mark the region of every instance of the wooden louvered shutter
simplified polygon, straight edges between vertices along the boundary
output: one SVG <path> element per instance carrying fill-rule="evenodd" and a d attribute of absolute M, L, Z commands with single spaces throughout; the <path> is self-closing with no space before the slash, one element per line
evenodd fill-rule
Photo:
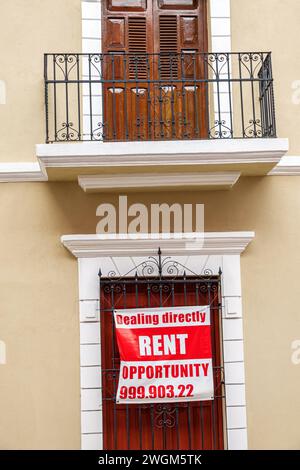
<path fill-rule="evenodd" d="M 162 82 L 157 99 L 163 102 L 163 107 L 159 111 L 163 118 L 164 124 L 160 131 L 160 138 L 197 138 L 206 136 L 207 128 L 207 92 L 204 85 L 196 81 L 204 76 L 204 58 L 198 53 L 207 52 L 207 23 L 206 0 L 154 0 L 153 5 L 154 39 L 154 51 L 160 54 L 160 67 L 155 72 L 155 78 Z"/>
<path fill-rule="evenodd" d="M 192 79 L 203 74 L 203 67 L 198 60 L 196 73 L 191 66 L 191 53 L 207 51 L 206 10 L 206 0 L 107 0 L 102 2 L 103 32 L 103 67 L 106 83 L 103 88 L 104 100 L 105 140 L 143 140 L 177 138 L 196 138 L 202 136 L 205 122 L 205 116 L 194 115 L 205 108 L 205 92 L 202 85 L 196 87 Z M 154 58 L 152 53 L 160 55 Z"/>
<path fill-rule="evenodd" d="M 143 55 L 147 54 L 147 21 L 146 17 L 128 17 L 128 53 L 133 55 L 129 57 L 129 78 L 132 79 L 147 80 L 147 67 L 146 56 L 144 61 L 143 59 Z"/>
<path fill-rule="evenodd" d="M 154 36 L 154 51 L 162 54 L 162 79 L 169 79 L 171 75 L 175 79 L 183 76 L 188 78 L 188 72 L 192 72 L 187 70 L 188 59 L 181 60 L 181 54 L 185 57 L 197 53 L 207 51 L 206 3 L 205 0 L 158 0 L 153 2 L 154 8 L 153 12 L 155 29 Z M 164 54 L 173 54 L 179 54 L 178 59 L 179 63 L 175 60 L 168 60 L 168 56 L 164 58 Z"/>
<path fill-rule="evenodd" d="M 118 52 L 137 54 L 153 53 L 152 20 L 152 1 L 140 0 L 132 0 L 127 2 L 120 0 L 107 0 L 102 2 L 103 44 L 103 53 L 114 53 Z M 129 68 L 132 74 L 132 67 Z"/>
<path fill-rule="evenodd" d="M 102 1 L 103 35 L 104 70 L 105 79 L 109 82 L 104 86 L 104 108 L 105 136 L 106 140 L 137 140 L 149 138 L 147 127 L 149 120 L 147 116 L 147 106 L 148 86 L 147 81 L 150 77 L 149 65 L 145 54 L 153 52 L 152 23 L 152 1 L 146 0 L 134 0 L 130 1 L 116 0 Z"/>
<path fill-rule="evenodd" d="M 154 0 L 153 5 L 154 29 L 154 51 L 158 53 L 177 53 L 200 52 L 207 52 L 207 23 L 206 0 Z"/>
<path fill-rule="evenodd" d="M 176 55 L 178 51 L 178 42 L 177 21 L 177 17 L 174 15 L 160 15 L 159 18 L 159 51 L 162 55 L 160 59 L 160 76 L 162 80 L 168 80 L 173 79 L 173 80 L 178 78 L 178 63 Z M 170 54 L 174 54 L 174 57 L 170 58 Z"/>

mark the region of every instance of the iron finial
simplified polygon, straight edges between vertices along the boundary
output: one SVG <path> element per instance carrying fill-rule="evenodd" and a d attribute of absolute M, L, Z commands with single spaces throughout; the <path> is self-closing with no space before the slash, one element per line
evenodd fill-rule
<path fill-rule="evenodd" d="M 161 278 L 162 274 L 162 264 L 161 255 L 162 253 L 160 247 L 158 249 L 158 269 L 159 275 Z"/>

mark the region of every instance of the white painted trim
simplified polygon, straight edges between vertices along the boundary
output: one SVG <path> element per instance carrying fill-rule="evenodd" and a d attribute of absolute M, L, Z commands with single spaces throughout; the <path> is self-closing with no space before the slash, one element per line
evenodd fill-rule
<path fill-rule="evenodd" d="M 0 183 L 7 182 L 26 182 L 43 181 L 47 181 L 48 179 L 46 171 L 43 166 L 38 162 L 15 162 L 13 163 L 0 163 Z"/>
<path fill-rule="evenodd" d="M 36 150 L 39 161 L 47 168 L 96 167 L 135 166 L 194 165 L 208 165 L 258 163 L 278 163 L 280 159 L 288 151 L 288 139 L 227 139 L 179 141 L 129 142 L 84 142 L 72 144 L 37 144 Z"/>
<path fill-rule="evenodd" d="M 146 162 L 149 166 L 156 165 L 190 165 L 197 164 L 199 160 L 199 156 L 191 154 L 186 156 L 180 155 L 160 155 L 156 156 L 132 155 L 131 157 L 111 156 L 107 155 L 103 157 L 99 156 L 95 149 L 89 149 L 90 156 L 78 155 L 74 157 L 47 157 L 48 149 L 42 149 L 44 155 L 39 158 L 39 162 L 22 162 L 0 163 L 0 183 L 7 182 L 25 182 L 48 181 L 47 171 L 47 167 L 53 168 L 58 167 L 70 167 L 74 166 L 83 167 L 97 166 L 101 167 L 116 166 L 145 166 Z M 238 152 L 234 152 L 230 155 L 213 153 L 210 159 L 207 153 L 206 159 L 202 158 L 201 164 L 217 164 L 250 163 L 251 159 L 250 155 L 252 149 L 252 156 L 258 164 L 258 149 L 255 154 L 253 147 L 249 146 L 248 152 L 244 151 L 244 161 Z M 269 172 L 267 176 L 300 176 L 300 156 L 283 156 L 273 170 Z M 225 184 L 226 174 L 228 178 L 227 182 L 230 186 L 230 174 L 234 178 L 234 172 L 217 172 L 215 173 L 202 173 L 212 182 L 215 178 L 216 184 Z M 278 154 L 285 152 L 287 147 L 287 139 L 279 139 L 281 141 L 277 147 L 273 145 L 273 152 L 278 160 Z M 260 162 L 269 163 L 273 158 L 267 156 L 267 152 L 265 147 L 264 153 L 264 157 L 261 156 Z M 80 177 L 80 183 L 84 184 L 89 181 L 87 176 Z M 55 144 L 45 146 L 50 148 L 54 146 Z M 226 147 L 225 140 L 221 144 Z M 220 183 L 217 183 L 219 177 L 221 178 Z M 207 184 L 203 178 L 203 185 Z M 135 141 L 134 148 L 138 144 Z M 210 147 L 206 147 L 207 152 Z M 151 157 L 151 161 L 146 160 Z M 163 177 L 167 177 L 165 172 Z M 114 174 L 114 178 L 119 176 Z M 256 142 L 261 139 L 255 139 Z M 247 143 L 251 142 L 247 139 Z M 213 143 L 209 140 L 209 144 Z M 76 146 L 81 144 L 73 144 Z M 98 176 L 95 178 L 103 178 Z"/>
<path fill-rule="evenodd" d="M 300 156 L 284 156 L 275 168 L 269 172 L 268 176 L 299 176 L 300 174 Z"/>
<path fill-rule="evenodd" d="M 0 163 L 0 183 L 7 182 L 25 182 L 48 181 L 47 169 L 41 160 L 46 160 L 46 157 L 41 157 L 39 162 L 22 162 Z M 273 170 L 269 172 L 267 176 L 300 176 L 300 156 L 283 156 Z M 80 160 L 80 164 L 76 163 L 76 165 L 81 167 L 90 166 L 117 166 L 117 157 L 110 159 L 112 157 L 102 158 L 93 156 L 87 158 L 89 162 L 85 163 L 83 156 Z M 195 160 L 191 156 L 184 160 L 183 157 L 174 156 L 174 158 L 167 156 L 164 162 L 163 155 L 160 164 L 166 164 L 181 165 L 181 164 L 190 165 L 195 164 Z M 222 179 L 226 174 L 233 176 L 234 172 L 219 172 L 214 173 L 203 173 L 203 175 L 214 175 L 217 182 L 218 174 Z M 214 156 L 219 159 L 214 161 L 217 163 L 234 163 L 234 160 L 224 157 L 223 161 L 220 155 Z M 51 163 L 46 167 L 66 166 L 59 163 L 56 165 L 51 158 Z M 127 161 L 126 166 L 139 164 L 132 162 Z M 158 161 L 155 157 L 153 165 L 159 165 Z M 73 166 L 69 160 L 67 166 Z M 247 161 L 249 164 L 249 155 L 247 155 Z M 100 159 L 101 165 L 96 164 Z M 213 158 L 209 162 L 214 164 Z M 240 158 L 237 163 L 242 163 Z M 286 144 L 283 141 L 282 148 Z M 60 156 L 56 159 L 60 162 Z M 140 166 L 144 165 L 140 160 Z M 143 157 L 143 161 L 148 160 Z M 288 139 L 279 139 L 285 141 Z M 280 151 L 277 148 L 276 153 Z M 54 144 L 48 146 L 52 147 Z M 124 163 L 119 164 L 124 165 Z"/>
<path fill-rule="evenodd" d="M 203 254 L 239 254 L 243 252 L 255 236 L 255 232 L 227 232 L 223 233 L 219 232 L 214 233 L 205 232 L 207 233 L 196 233 L 190 234 L 186 233 L 168 234 L 114 234 L 92 235 L 66 235 L 61 237 L 62 244 L 77 258 L 116 256 L 146 256 L 152 253 L 159 246 L 167 255 L 176 254 L 190 255 L 202 253 Z"/>
<path fill-rule="evenodd" d="M 7 361 L 6 347 L 6 343 L 2 340 L 0 340 L 0 365 L 6 365 Z"/>
<path fill-rule="evenodd" d="M 210 9 L 209 7 L 210 14 L 211 46 L 212 52 L 225 53 L 231 52 L 231 19 L 230 0 L 210 0 Z M 230 130 L 232 126 L 230 116 L 228 112 L 230 108 L 229 103 L 233 108 L 232 97 L 232 85 L 228 81 L 228 85 L 225 84 L 221 92 L 219 89 L 219 95 L 218 100 L 215 92 L 214 95 L 214 106 L 215 122 L 223 121 L 226 128 L 225 133 L 226 137 L 230 137 Z M 224 71 L 224 78 L 231 78 L 231 58 L 229 58 L 229 70 Z"/>
<path fill-rule="evenodd" d="M 240 172 L 217 172 L 213 173 L 201 172 L 183 173 L 142 173 L 94 175 L 78 176 L 79 185 L 85 192 L 94 191 L 116 190 L 127 189 L 141 189 L 139 190 L 164 188 L 181 189 L 184 187 L 191 189 L 205 187 L 211 187 L 212 189 L 220 187 L 230 189 L 238 180 L 240 176 Z"/>
<path fill-rule="evenodd" d="M 90 53 L 102 53 L 102 41 L 101 6 L 100 1 L 96 0 L 96 1 L 81 1 L 82 17 L 82 52 L 87 54 Z M 82 99 L 83 123 L 83 136 L 90 136 L 91 132 L 89 115 L 90 111 L 90 106 L 89 97 L 84 96 L 84 93 Z M 98 108 L 96 116 L 95 111 L 93 112 L 92 121 L 101 122 L 103 119 L 102 100 L 99 100 L 98 96 L 94 95 L 92 90 L 91 100 L 92 98 L 92 109 L 95 110 L 95 109 L 94 102 Z M 83 79 L 87 77 L 88 63 L 88 56 L 82 58 L 82 77 Z M 85 119 L 87 115 L 89 119 Z"/>
<path fill-rule="evenodd" d="M 226 241 L 238 236 L 234 233 L 215 233 L 214 238 L 220 241 L 218 253 L 207 255 L 201 251 L 191 257 L 188 252 L 176 254 L 176 259 L 196 272 L 203 273 L 208 268 L 213 274 L 217 274 L 220 266 L 223 272 L 222 281 L 223 328 L 224 334 L 223 341 L 226 391 L 227 397 L 226 411 L 227 421 L 228 449 L 247 449 L 247 432 L 245 382 L 244 347 L 242 317 L 240 253 L 228 254 L 228 246 Z M 99 332 L 100 328 L 99 313 L 99 286 L 98 271 L 100 267 L 105 277 L 113 270 L 120 276 L 133 269 L 144 259 L 137 257 L 144 252 L 138 248 L 143 241 L 135 241 L 136 250 L 134 254 L 128 254 L 126 243 L 121 241 L 119 253 L 115 256 L 109 249 L 100 256 L 92 258 L 78 258 L 79 279 L 81 350 L 82 444 L 82 449 L 102 449 L 103 438 L 102 417 L 101 389 L 101 361 Z M 254 233 L 240 232 L 240 237 L 253 239 Z M 161 241 L 157 241 L 148 254 L 154 255 Z M 231 299 L 236 300 L 228 312 L 223 306 L 229 305 Z M 172 254 L 172 250 L 163 250 L 164 255 Z M 225 240 L 221 250 L 221 240 Z"/>

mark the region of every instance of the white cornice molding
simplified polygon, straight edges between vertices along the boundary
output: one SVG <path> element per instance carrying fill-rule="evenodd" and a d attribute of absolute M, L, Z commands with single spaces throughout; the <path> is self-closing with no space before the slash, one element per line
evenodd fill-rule
<path fill-rule="evenodd" d="M 76 258 L 80 258 L 120 256 L 145 256 L 150 255 L 159 247 L 163 250 L 165 255 L 210 254 L 241 254 L 252 240 L 256 236 L 254 232 L 208 232 L 204 233 L 182 234 L 140 234 L 136 235 L 120 234 L 88 235 L 66 235 L 61 237 L 61 242 Z"/>
<path fill-rule="evenodd" d="M 0 163 L 0 183 L 13 182 L 39 182 L 48 180 L 47 174 L 43 166 L 38 162 L 20 162 L 18 163 Z"/>
<path fill-rule="evenodd" d="M 269 173 L 270 176 L 300 176 L 300 156 L 284 156 L 275 168 L 271 171 Z"/>
<path fill-rule="evenodd" d="M 135 142 L 91 142 L 47 144 L 37 144 L 36 151 L 39 161 L 47 168 L 96 167 L 156 166 L 175 165 L 204 165 L 274 163 L 278 163 L 280 159 L 288 151 L 288 139 L 263 139 L 224 139 L 206 140 Z"/>
<path fill-rule="evenodd" d="M 161 188 L 174 190 L 186 187 L 191 189 L 204 187 L 207 188 L 215 188 L 230 189 L 238 180 L 240 176 L 240 172 L 215 172 L 213 173 L 201 172 L 183 173 L 141 173 L 98 175 L 93 175 L 79 176 L 78 181 L 80 186 L 85 192 L 102 191 L 108 191 L 126 189 L 140 190 L 147 189 L 157 189 Z"/>
<path fill-rule="evenodd" d="M 57 167 L 53 159 L 49 165 L 43 163 L 44 157 L 41 157 L 39 162 L 28 162 L 0 163 L 0 183 L 47 181 L 48 179 L 46 166 L 51 167 Z M 153 165 L 165 165 L 169 164 L 176 165 L 189 165 L 197 163 L 197 156 L 184 156 L 167 154 L 167 155 L 156 156 L 149 161 L 150 156 L 141 155 L 139 160 L 139 155 L 132 155 L 131 158 L 136 158 L 137 163 L 139 161 L 140 166 Z M 268 173 L 269 176 L 300 176 L 300 156 L 283 156 L 273 170 Z M 119 157 L 104 156 L 103 158 L 98 156 L 87 157 L 87 161 L 85 161 L 85 157 L 81 154 L 79 166 L 117 166 L 116 162 Z M 206 163 L 213 164 L 217 162 L 216 158 L 219 158 L 218 163 L 231 163 L 238 162 L 236 153 L 230 155 L 224 156 L 224 160 L 219 156 L 214 153 L 211 159 L 207 158 Z M 233 172 L 224 172 L 212 173 L 205 173 L 208 178 L 207 185 L 213 184 L 213 179 L 217 183 L 219 177 L 224 178 L 227 173 L 227 182 L 230 186 L 230 174 L 234 179 Z M 57 144 L 69 149 L 65 152 L 70 153 L 70 149 L 82 144 Z M 251 145 L 250 138 L 244 142 L 250 145 L 244 163 L 249 163 L 249 153 Z M 277 147 L 277 157 L 280 151 L 279 148 L 283 148 L 288 139 L 279 139 L 284 141 Z M 58 167 L 64 167 L 64 158 L 57 157 Z M 255 143 L 263 140 L 275 143 L 278 139 L 255 139 Z M 74 161 L 72 157 L 68 157 L 68 167 L 74 166 Z M 210 141 L 205 145 L 213 144 L 214 149 L 216 149 L 214 142 Z M 93 148 L 94 143 L 84 143 L 85 146 L 90 144 Z M 131 143 L 132 147 L 136 148 L 136 144 L 140 143 Z M 50 148 L 56 145 L 56 143 L 51 145 L 45 145 Z M 225 146 L 228 141 L 224 141 L 220 143 Z M 82 146 L 78 151 L 82 153 Z M 266 163 L 268 158 L 265 154 L 265 159 Z M 128 162 L 123 166 L 130 166 Z M 151 146 L 155 143 L 151 141 Z M 183 142 L 188 146 L 188 142 Z M 230 145 L 233 141 L 234 140 L 230 140 Z M 87 182 L 87 191 L 88 189 L 88 179 Z M 213 177 L 208 176 L 215 174 Z M 97 164 L 100 160 L 101 164 Z"/>

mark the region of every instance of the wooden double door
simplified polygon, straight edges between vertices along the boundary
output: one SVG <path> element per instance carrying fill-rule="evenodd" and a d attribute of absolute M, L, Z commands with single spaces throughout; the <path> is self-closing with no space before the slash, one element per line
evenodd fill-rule
<path fill-rule="evenodd" d="M 155 140 L 204 138 L 207 133 L 207 114 L 208 110 L 206 84 L 198 79 L 205 79 L 205 57 L 203 53 L 207 52 L 207 23 L 206 0 L 135 0 L 131 1 L 113 0 L 102 1 L 103 34 L 104 120 L 105 140 Z"/>
<path fill-rule="evenodd" d="M 220 347 L 221 341 L 220 323 L 221 319 L 220 296 L 220 278 L 190 277 L 180 277 L 152 278 L 140 277 L 117 279 L 100 279 L 100 292 L 102 383 L 103 424 L 104 450 L 171 450 L 224 449 L 223 426 L 224 388 Z M 116 404 L 116 396 L 120 366 L 120 359 L 116 339 L 113 317 L 113 309 L 147 308 L 181 306 L 186 305 L 210 305 L 214 384 L 214 400 L 210 401 L 136 405 Z M 152 268 L 145 264 L 145 270 Z"/>

